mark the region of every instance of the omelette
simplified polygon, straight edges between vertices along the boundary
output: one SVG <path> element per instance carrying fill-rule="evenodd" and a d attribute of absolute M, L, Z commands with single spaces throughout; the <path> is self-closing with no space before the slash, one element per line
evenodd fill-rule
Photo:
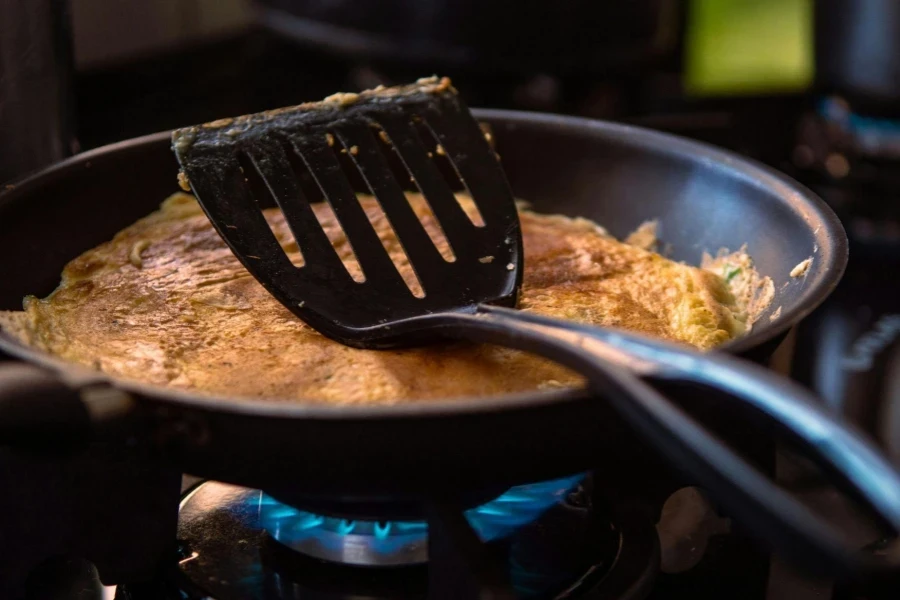
<path fill-rule="evenodd" d="M 0 326 L 27 345 L 114 376 L 198 393 L 333 404 L 388 404 L 471 398 L 554 387 L 582 386 L 581 376 L 540 357 L 501 347 L 460 342 L 406 349 L 364 350 L 344 346 L 313 331 L 266 292 L 230 252 L 191 195 L 179 192 L 166 199 L 157 211 L 119 232 L 113 239 L 80 255 L 65 266 L 59 287 L 46 298 L 26 297 L 23 311 L 0 312 Z M 673 261 L 653 251 L 652 229 L 643 228 L 623 243 L 587 219 L 535 213 L 520 206 L 525 268 L 519 304 L 521 310 L 603 326 L 622 328 L 707 350 L 747 332 L 760 308 L 753 301 L 767 281 L 757 276 L 746 253 L 723 255 L 700 268 Z M 413 285 L 415 277 L 400 244 L 374 197 L 359 197 L 381 239 L 404 278 Z M 350 246 L 328 204 L 314 204 L 315 213 L 352 276 L 360 275 Z M 295 266 L 304 261 L 280 210 L 264 212 L 271 228 Z M 410 203 L 445 256 L 450 250 L 423 197 L 410 193 Z M 472 200 L 461 196 L 458 201 L 472 214 Z"/>

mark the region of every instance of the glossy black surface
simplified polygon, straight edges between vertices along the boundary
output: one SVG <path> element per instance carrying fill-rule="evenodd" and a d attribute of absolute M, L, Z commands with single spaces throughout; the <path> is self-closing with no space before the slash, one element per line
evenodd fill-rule
<path fill-rule="evenodd" d="M 615 456 L 617 419 L 604 404 L 582 394 L 546 392 L 468 402 L 437 402 L 381 407 L 323 407 L 298 404 L 204 397 L 126 382 L 117 383 L 141 396 L 140 415 L 157 433 L 151 439 L 160 453 L 187 471 L 295 497 L 351 494 L 362 500 L 482 489 L 549 478 L 590 468 L 596 457 Z M 779 292 L 770 310 L 781 307 L 781 317 L 771 321 L 765 313 L 752 333 L 725 348 L 757 357 L 768 355 L 784 331 L 814 308 L 837 284 L 846 258 L 845 238 L 831 211 L 803 189 L 782 176 L 705 145 L 633 127 L 562 117 L 483 110 L 475 115 L 490 122 L 514 193 L 544 212 L 590 216 L 621 237 L 649 217 L 659 217 L 661 237 L 677 260 L 698 261 L 703 251 L 746 243 L 761 272 L 772 277 Z M 0 254 L 14 259 L 0 262 L 0 279 L 7 282 L 0 295 L 0 308 L 17 308 L 24 294 L 46 294 L 56 285 L 62 265 L 153 209 L 175 186 L 176 167 L 166 133 L 83 154 L 0 193 Z M 57 367 L 61 364 L 0 337 L 4 351 Z M 806 278 L 792 279 L 788 271 L 809 256 L 815 257 Z"/>
<path fill-rule="evenodd" d="M 192 189 L 213 225 L 248 271 L 289 310 L 319 332 L 342 343 L 363 348 L 383 348 L 429 340 L 423 331 L 444 312 L 471 311 L 480 301 L 515 306 L 522 277 L 521 233 L 514 198 L 498 160 L 479 126 L 455 89 L 444 89 L 437 79 L 359 96 L 348 103 L 325 102 L 314 109 L 286 110 L 252 115 L 243 120 L 218 127 L 191 127 L 173 131 L 173 148 Z M 417 291 L 405 282 L 357 199 L 357 192 L 369 192 L 376 198 L 416 275 Z M 350 275 L 309 204 L 322 199 L 331 207 L 361 270 L 359 276 Z M 411 184 L 427 202 L 452 250 L 453 260 L 444 259 L 404 195 Z M 267 204 L 280 208 L 303 257 L 303 267 L 294 267 L 259 210 Z M 464 184 L 477 209 L 479 224 L 469 217 L 454 197 Z M 454 174 L 452 186 L 439 167 L 442 155 Z"/>

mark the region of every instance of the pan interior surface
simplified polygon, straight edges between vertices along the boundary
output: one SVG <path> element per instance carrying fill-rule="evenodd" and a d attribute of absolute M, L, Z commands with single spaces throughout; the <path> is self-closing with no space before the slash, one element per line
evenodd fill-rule
<path fill-rule="evenodd" d="M 773 279 L 777 296 L 749 335 L 727 345 L 730 351 L 743 352 L 774 338 L 816 306 L 836 285 L 846 260 L 846 239 L 833 213 L 805 189 L 770 171 L 704 145 L 640 129 L 580 119 L 498 111 L 476 111 L 476 116 L 492 124 L 501 157 L 516 196 L 530 202 L 537 212 L 583 216 L 599 223 L 620 238 L 648 219 L 659 219 L 659 236 L 671 258 L 697 264 L 705 250 L 714 254 L 720 247 L 736 250 L 745 245 L 759 272 Z M 46 295 L 57 285 L 63 265 L 82 252 L 111 238 L 116 232 L 157 208 L 160 202 L 176 188 L 177 166 L 169 148 L 168 134 L 158 134 L 89 152 L 15 184 L 0 195 L 0 280 L 0 310 L 18 310 L 25 294 Z M 804 277 L 790 277 L 792 268 L 808 258 L 812 264 Z M 403 407 L 379 407 L 383 410 L 402 412 Z"/>

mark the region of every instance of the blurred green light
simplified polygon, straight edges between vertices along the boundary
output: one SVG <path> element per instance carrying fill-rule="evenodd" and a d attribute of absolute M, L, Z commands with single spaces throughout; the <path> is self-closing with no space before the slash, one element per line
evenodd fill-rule
<path fill-rule="evenodd" d="M 800 91 L 811 85 L 814 74 L 813 25 L 813 0 L 691 0 L 688 15 L 684 83 L 687 94 L 699 96 L 751 94 Z"/>

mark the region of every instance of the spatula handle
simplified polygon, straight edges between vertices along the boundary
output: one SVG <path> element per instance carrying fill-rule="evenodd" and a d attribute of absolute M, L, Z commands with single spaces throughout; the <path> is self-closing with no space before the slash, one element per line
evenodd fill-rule
<path fill-rule="evenodd" d="M 484 306 L 475 315 L 455 315 L 446 333 L 460 338 L 498 344 L 539 354 L 582 373 L 595 393 L 611 403 L 669 461 L 692 476 L 713 495 L 718 502 L 752 534 L 808 568 L 850 579 L 900 575 L 900 544 L 896 540 L 876 554 L 864 552 L 848 542 L 846 536 L 730 449 L 724 442 L 635 374 L 689 383 L 728 393 L 756 410 L 803 445 L 810 457 L 835 476 L 835 481 L 865 502 L 883 525 L 900 532 L 900 476 L 864 436 L 821 409 L 814 398 L 800 386 L 761 367 L 719 353 L 705 354 L 637 336 L 540 317 L 519 311 Z"/>

